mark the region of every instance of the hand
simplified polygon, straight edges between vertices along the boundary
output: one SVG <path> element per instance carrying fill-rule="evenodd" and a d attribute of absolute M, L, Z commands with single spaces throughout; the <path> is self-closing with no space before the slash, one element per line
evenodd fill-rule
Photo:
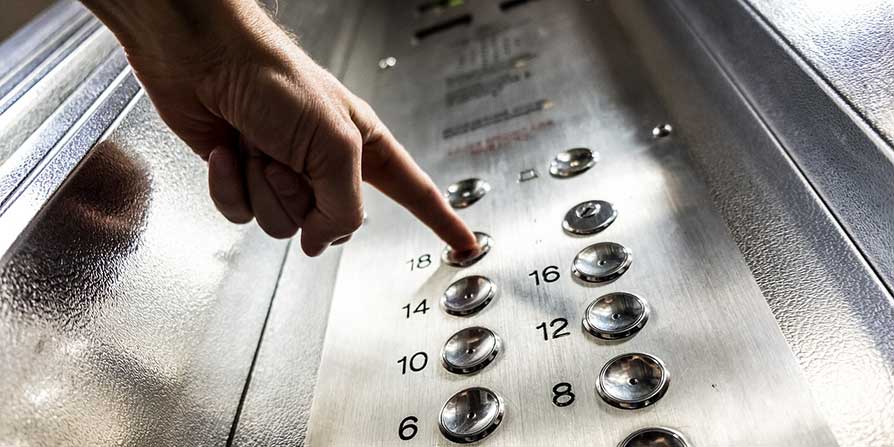
<path fill-rule="evenodd" d="M 363 221 L 361 181 L 367 181 L 409 210 L 451 246 L 459 250 L 476 249 L 475 236 L 450 207 L 430 178 L 419 168 L 370 107 L 303 52 L 252 0 L 219 0 L 210 6 L 206 0 L 138 1 L 83 0 L 109 26 L 123 44 L 132 67 L 165 123 L 201 157 L 208 161 L 210 195 L 218 210 L 233 223 L 246 223 L 255 218 L 263 230 L 275 238 L 289 238 L 301 229 L 301 246 L 306 254 L 316 257 L 332 243 L 345 242 Z"/>

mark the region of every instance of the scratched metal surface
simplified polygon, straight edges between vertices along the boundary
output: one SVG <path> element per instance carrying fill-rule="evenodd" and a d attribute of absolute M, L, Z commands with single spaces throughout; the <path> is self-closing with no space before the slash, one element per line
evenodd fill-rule
<path fill-rule="evenodd" d="M 583 440 L 596 445 L 613 445 L 642 426 L 661 425 L 680 429 L 694 445 L 836 445 L 835 440 L 814 405 L 802 373 L 750 271 L 688 155 L 688 148 L 674 140 L 650 140 L 651 126 L 669 116 L 611 9 L 598 2 L 532 2 L 502 14 L 494 2 L 476 3 L 473 26 L 455 29 L 410 43 L 415 28 L 438 21 L 399 9 L 388 17 L 385 48 L 399 60 L 396 69 L 373 74 L 374 67 L 362 66 L 375 85 L 371 103 L 441 187 L 468 176 L 486 178 L 494 187 L 485 199 L 460 213 L 476 229 L 492 234 L 496 247 L 477 265 L 460 271 L 435 262 L 429 268 L 409 271 L 407 261 L 426 253 L 437 258 L 442 244 L 410 215 L 371 190 L 366 192 L 369 222 L 344 250 L 339 269 L 311 419 L 309 445 L 399 445 L 398 426 L 407 415 L 419 417 L 419 431 L 408 444 L 448 445 L 437 430 L 437 412 L 451 394 L 469 386 L 490 386 L 507 400 L 506 420 L 485 445 L 575 445 Z M 669 393 L 651 408 L 631 412 L 608 407 L 594 393 L 595 378 L 602 365 L 616 353 L 645 351 L 664 359 L 672 375 Z M 639 293 L 651 303 L 655 315 L 634 339 L 614 344 L 595 343 L 578 329 L 581 314 L 592 298 L 612 290 Z M 452 376 L 440 367 L 436 357 L 449 334 L 473 324 L 488 326 L 503 338 L 506 351 L 480 374 L 469 377 Z M 632 268 L 615 283 L 587 288 L 570 279 L 569 264 L 578 250 L 595 241 L 619 241 L 634 251 Z M 501 293 L 485 311 L 471 318 L 449 317 L 435 306 L 439 296 L 452 280 L 468 274 L 484 274 L 495 281 Z M 574 239 L 562 233 L 560 219 L 571 205 L 594 198 L 612 201 L 621 209 L 619 219 L 602 234 Z M 580 177 L 557 181 L 546 174 L 547 161 L 559 150 L 584 145 L 600 151 L 603 161 Z M 573 331 L 569 337 L 544 342 L 536 325 L 559 317 L 567 318 Z M 578 397 L 573 405 L 561 409 L 551 404 L 551 387 L 558 382 L 571 382 Z M 423 371 L 401 375 L 399 358 L 425 351 L 430 359 Z M 560 266 L 561 280 L 537 287 L 527 273 L 550 265 Z M 433 309 L 407 319 L 401 306 L 426 299 Z M 518 184 L 517 173 L 535 167 L 541 177 Z M 483 75 L 483 67 L 505 66 Z"/>

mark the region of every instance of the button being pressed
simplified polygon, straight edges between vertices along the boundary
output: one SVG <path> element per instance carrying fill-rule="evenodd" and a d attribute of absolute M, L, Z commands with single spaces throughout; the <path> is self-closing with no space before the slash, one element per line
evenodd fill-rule
<path fill-rule="evenodd" d="M 445 247 L 441 257 L 443 262 L 454 267 L 467 267 L 473 265 L 486 255 L 490 250 L 492 246 L 492 240 L 490 236 L 482 232 L 474 232 L 477 242 L 478 248 L 474 250 L 459 251 L 455 250 L 451 247 Z"/>

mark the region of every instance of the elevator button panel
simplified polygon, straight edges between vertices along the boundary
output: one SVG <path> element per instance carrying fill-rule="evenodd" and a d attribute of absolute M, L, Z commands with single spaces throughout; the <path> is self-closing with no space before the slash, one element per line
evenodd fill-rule
<path fill-rule="evenodd" d="M 498 335 L 489 329 L 475 326 L 463 329 L 452 335 L 446 342 L 441 355 L 444 368 L 452 373 L 465 375 L 477 372 L 489 365 L 495 359 L 502 349 L 502 342 Z"/>
<path fill-rule="evenodd" d="M 572 263 L 572 273 L 580 280 L 591 283 L 602 283 L 615 280 L 626 272 L 632 263 L 632 251 L 620 244 L 611 242 L 600 242 L 586 247 L 576 255 Z"/>
<path fill-rule="evenodd" d="M 781 445 L 779 426 L 815 435 L 820 424 L 801 408 L 812 408 L 793 356 L 682 141 L 665 126 L 654 139 L 649 135 L 656 123 L 672 119 L 640 73 L 635 51 L 606 51 L 631 45 L 624 30 L 602 26 L 614 23 L 606 3 L 559 0 L 531 3 L 495 18 L 476 15 L 474 23 L 405 47 L 408 28 L 399 22 L 381 53 L 399 58 L 399 71 L 375 72 L 376 107 L 422 168 L 441 186 L 448 202 L 476 232 L 478 250 L 457 251 L 447 247 L 430 230 L 381 193 L 363 197 L 373 219 L 343 248 L 312 410 L 308 445 L 439 446 L 473 443 L 483 446 L 570 445 L 677 447 L 684 445 Z M 488 8 L 489 2 L 474 2 L 461 12 Z"/>
<path fill-rule="evenodd" d="M 477 244 L 477 248 L 469 250 L 461 251 L 456 250 L 451 247 L 445 247 L 442 253 L 442 261 L 448 265 L 455 267 L 468 267 L 476 263 L 490 251 L 493 243 L 491 238 L 488 234 L 481 232 L 475 232 Z"/>
<path fill-rule="evenodd" d="M 598 338 L 608 340 L 616 340 L 630 337 L 643 328 L 648 321 L 650 311 L 647 303 L 644 299 L 629 293 L 617 292 L 604 295 L 593 301 L 586 309 L 582 322 L 583 328 L 590 334 Z"/>
<path fill-rule="evenodd" d="M 504 403 L 501 397 L 490 389 L 479 387 L 474 387 L 457 392 L 447 400 L 440 412 L 439 419 L 439 428 L 444 437 L 454 442 L 464 444 L 476 442 L 485 438 L 495 431 L 501 423 L 504 417 Z"/>
<path fill-rule="evenodd" d="M 614 222 L 618 215 L 617 211 L 611 203 L 600 200 L 588 200 L 588 201 L 580 203 L 571 208 L 566 214 L 562 224 L 563 229 L 569 234 L 578 235 L 589 235 L 601 232 Z"/>
<path fill-rule="evenodd" d="M 458 316 L 467 316 L 478 312 L 486 307 L 494 298 L 497 292 L 497 287 L 491 280 L 486 277 L 479 275 L 472 275 L 460 279 L 450 284 L 442 295 L 441 300 L 441 307 L 447 314 Z"/>

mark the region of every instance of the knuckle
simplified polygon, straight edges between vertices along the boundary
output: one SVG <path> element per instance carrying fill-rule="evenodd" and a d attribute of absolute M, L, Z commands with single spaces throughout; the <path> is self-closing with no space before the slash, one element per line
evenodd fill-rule
<path fill-rule="evenodd" d="M 363 222 L 363 211 L 359 209 L 349 213 L 340 220 L 336 226 L 337 231 L 336 231 L 339 236 L 349 235 L 357 231 L 361 226 Z"/>

